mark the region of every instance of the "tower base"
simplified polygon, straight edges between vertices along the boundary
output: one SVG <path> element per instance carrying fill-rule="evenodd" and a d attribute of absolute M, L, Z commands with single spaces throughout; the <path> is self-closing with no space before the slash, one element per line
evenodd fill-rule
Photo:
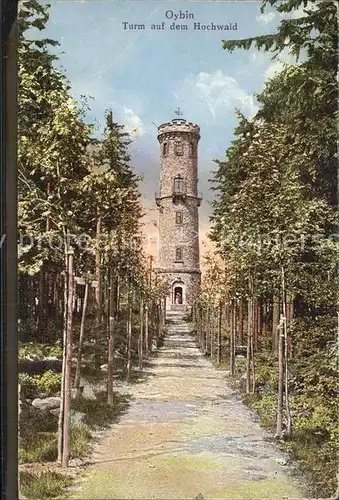
<path fill-rule="evenodd" d="M 167 269 L 159 269 L 158 272 L 162 274 L 167 279 L 168 285 L 168 295 L 166 299 L 166 311 L 188 312 L 190 311 L 199 292 L 201 280 L 201 273 L 199 269 L 187 269 L 183 270 Z"/>

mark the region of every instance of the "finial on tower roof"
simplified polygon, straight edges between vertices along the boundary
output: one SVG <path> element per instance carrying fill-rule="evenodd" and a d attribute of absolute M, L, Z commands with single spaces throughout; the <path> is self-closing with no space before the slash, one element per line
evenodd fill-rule
<path fill-rule="evenodd" d="M 179 107 L 175 110 L 175 114 L 179 117 L 184 115 L 183 114 L 181 110 L 180 111 L 180 107 Z"/>

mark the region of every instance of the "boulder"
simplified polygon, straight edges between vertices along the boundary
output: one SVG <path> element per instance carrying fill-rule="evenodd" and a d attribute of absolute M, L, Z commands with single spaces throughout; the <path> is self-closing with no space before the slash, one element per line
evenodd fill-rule
<path fill-rule="evenodd" d="M 84 385 L 82 392 L 82 396 L 84 399 L 91 400 L 95 400 L 97 399 L 95 394 L 91 386 L 87 385 L 85 387 Z"/>
<path fill-rule="evenodd" d="M 100 366 L 100 370 L 106 372 L 108 371 L 108 364 L 104 364 Z"/>
<path fill-rule="evenodd" d="M 59 417 L 60 412 L 60 408 L 55 408 L 48 411 L 53 415 L 57 417 Z"/>
<path fill-rule="evenodd" d="M 86 379 L 81 378 L 80 381 L 79 387 L 80 387 L 81 394 L 84 399 L 91 400 L 95 400 L 97 399 L 93 389 L 90 384 Z"/>
<path fill-rule="evenodd" d="M 50 397 L 43 399 L 37 398 L 32 401 L 32 406 L 42 411 L 48 411 L 57 408 L 59 408 L 61 403 L 61 398 L 59 397 Z"/>
<path fill-rule="evenodd" d="M 84 421 L 86 416 L 86 414 L 82 412 L 75 411 L 71 411 L 70 414 L 70 423 L 78 426 L 85 425 Z"/>

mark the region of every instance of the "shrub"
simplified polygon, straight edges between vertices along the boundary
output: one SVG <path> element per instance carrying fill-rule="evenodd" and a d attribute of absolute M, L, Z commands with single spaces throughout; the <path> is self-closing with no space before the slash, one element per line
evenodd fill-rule
<path fill-rule="evenodd" d="M 35 397 L 35 395 L 37 391 L 37 384 L 36 377 L 34 377 L 28 374 L 24 373 L 20 373 L 19 376 L 19 380 L 21 395 L 24 398 L 30 398 Z"/>
<path fill-rule="evenodd" d="M 61 387 L 61 373 L 56 373 L 51 370 L 47 370 L 47 371 L 40 375 L 36 377 L 36 382 L 38 390 L 44 393 L 51 395 L 59 391 Z"/>
<path fill-rule="evenodd" d="M 61 345 L 57 344 L 51 345 L 47 344 L 31 343 L 27 343 L 19 345 L 19 360 L 23 360 L 26 357 L 30 357 L 35 358 L 41 360 L 47 357 L 55 357 L 61 360 L 62 356 L 62 349 Z"/>
<path fill-rule="evenodd" d="M 59 391 L 61 386 L 61 373 L 56 373 L 51 370 L 46 370 L 43 374 L 39 375 L 31 375 L 24 373 L 19 374 L 19 381 L 21 388 L 21 395 L 25 398 L 33 398 L 40 392 L 48 395 L 52 395 Z"/>

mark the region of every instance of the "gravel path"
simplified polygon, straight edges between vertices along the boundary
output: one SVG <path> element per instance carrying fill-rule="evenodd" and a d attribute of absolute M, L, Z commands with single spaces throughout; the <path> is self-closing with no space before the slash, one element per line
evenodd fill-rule
<path fill-rule="evenodd" d="M 74 499 L 148 499 L 251 500 L 303 499 L 302 495 L 295 481 L 287 473 L 284 456 L 275 446 L 229 386 L 223 372 L 216 369 L 199 352 L 190 333 L 190 326 L 179 316 L 171 323 L 163 346 L 149 368 L 144 380 L 124 388 L 132 397 L 132 402 L 127 412 L 100 443 L 94 457 L 94 464 L 90 466 L 79 488 L 71 494 Z"/>

